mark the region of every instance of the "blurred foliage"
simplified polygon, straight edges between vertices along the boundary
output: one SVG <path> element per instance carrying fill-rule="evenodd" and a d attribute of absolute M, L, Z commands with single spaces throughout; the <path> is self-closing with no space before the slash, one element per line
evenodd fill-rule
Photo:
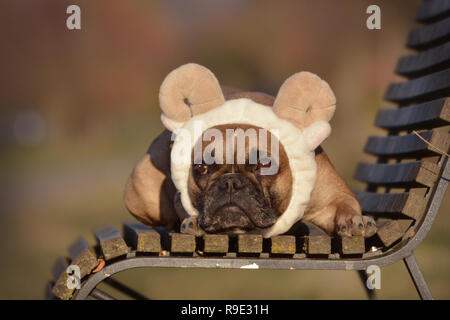
<path fill-rule="evenodd" d="M 338 108 L 332 123 L 333 133 L 323 146 L 338 170 L 353 187 L 362 187 L 352 177 L 357 161 L 374 160 L 362 152 L 368 134 L 385 134 L 372 126 L 377 109 L 387 104 L 382 100 L 384 90 L 390 82 L 400 80 L 393 73 L 397 59 L 407 52 L 404 46 L 408 31 L 414 27 L 413 19 L 419 0 L 375 1 L 382 9 L 382 30 L 373 31 L 365 29 L 366 7 L 374 1 L 236 1 L 76 1 L 82 12 L 82 30 L 70 31 L 65 28 L 66 7 L 74 1 L 10 1 L 0 2 L 1 69 L 0 120 L 0 194 L 2 205 L 0 216 L 0 299 L 43 298 L 44 283 L 50 278 L 51 264 L 79 234 L 94 242 L 90 229 L 110 222 L 119 227 L 122 221 L 132 219 L 122 204 L 122 193 L 125 180 L 152 140 L 162 129 L 159 119 L 158 89 L 166 74 L 176 67 L 188 62 L 197 62 L 211 69 L 222 84 L 275 94 L 284 80 L 296 71 L 307 70 L 318 74 L 330 84 L 337 96 Z M 192 270 L 155 269 L 124 273 L 119 276 L 155 298 L 265 298 L 272 299 L 317 298 L 366 298 L 356 272 L 326 271 L 278 271 Z M 449 216 L 443 216 L 450 206 L 447 198 L 431 232 L 416 254 L 436 298 L 450 298 Z M 381 298 L 417 298 L 403 264 L 383 268 Z"/>

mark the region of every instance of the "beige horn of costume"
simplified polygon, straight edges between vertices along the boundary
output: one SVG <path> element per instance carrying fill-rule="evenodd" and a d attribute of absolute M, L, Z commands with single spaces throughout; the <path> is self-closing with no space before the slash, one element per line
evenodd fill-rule
<path fill-rule="evenodd" d="M 331 128 L 328 123 L 333 116 L 336 108 L 336 97 L 328 84 L 315 74 L 308 72 L 300 72 L 291 76 L 284 82 L 279 91 L 274 103 L 273 108 L 278 117 L 288 120 L 298 128 L 303 131 L 311 148 L 314 149 L 331 133 Z"/>
<path fill-rule="evenodd" d="M 283 118 L 290 121 L 297 126 L 301 130 L 307 127 L 314 122 L 321 120 L 328 122 L 333 116 L 336 106 L 336 99 L 334 94 L 329 85 L 315 74 L 308 72 L 301 72 L 293 75 L 284 82 L 279 91 L 273 106 L 274 110 L 278 117 Z"/>
<path fill-rule="evenodd" d="M 212 72 L 208 69 L 200 65 L 194 63 L 190 63 L 179 67 L 167 75 L 161 86 L 159 96 L 160 106 L 163 112 L 161 118 L 164 125 L 168 130 L 172 131 L 180 127 L 193 116 L 204 113 L 225 103 L 225 99 L 218 81 Z"/>

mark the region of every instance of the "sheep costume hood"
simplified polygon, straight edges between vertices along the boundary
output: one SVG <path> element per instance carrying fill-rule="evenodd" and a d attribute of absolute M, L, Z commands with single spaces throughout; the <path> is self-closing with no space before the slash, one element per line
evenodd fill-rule
<path fill-rule="evenodd" d="M 328 122 L 334 114 L 336 103 L 335 96 L 327 83 L 314 74 L 307 72 L 297 73 L 287 79 L 281 87 L 272 107 L 261 104 L 245 97 L 226 101 L 218 81 L 212 72 L 206 68 L 197 64 L 190 63 L 173 70 L 162 83 L 159 96 L 162 111 L 161 120 L 165 127 L 173 133 L 173 144 L 171 154 L 171 178 L 180 195 L 181 203 L 188 216 L 198 216 L 198 212 L 191 202 L 188 190 L 188 180 L 191 167 L 192 148 L 206 129 L 219 125 L 230 124 L 245 124 L 260 127 L 275 135 L 287 154 L 292 176 L 292 195 L 286 210 L 281 214 L 273 226 L 257 231 L 265 237 L 275 236 L 286 232 L 298 221 L 302 218 L 307 207 L 316 180 L 317 170 L 314 150 L 331 134 L 331 128 Z"/>

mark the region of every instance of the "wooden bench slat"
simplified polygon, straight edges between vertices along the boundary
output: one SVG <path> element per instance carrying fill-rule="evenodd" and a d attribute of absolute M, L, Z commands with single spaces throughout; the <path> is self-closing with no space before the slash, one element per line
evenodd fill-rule
<path fill-rule="evenodd" d="M 205 234 L 203 237 L 203 251 L 206 253 L 227 253 L 229 249 L 229 239 L 228 235 L 212 234 Z"/>
<path fill-rule="evenodd" d="M 54 296 L 58 298 L 63 300 L 67 300 L 71 298 L 75 288 L 69 289 L 67 285 L 67 279 L 69 278 L 69 274 L 66 271 L 69 265 L 67 260 L 63 257 L 59 257 L 55 262 L 52 268 L 52 274 L 54 281 L 54 285 L 51 291 Z"/>
<path fill-rule="evenodd" d="M 349 236 L 344 236 L 339 239 L 340 241 L 340 246 L 339 246 L 342 254 L 345 255 L 357 255 L 365 253 L 365 240 L 363 236 L 355 236 L 347 237 Z"/>
<path fill-rule="evenodd" d="M 416 16 L 416 20 L 420 22 L 426 22 L 435 20 L 445 16 L 450 15 L 450 1 L 446 0 L 431 0 L 427 1 L 423 1 L 419 8 Z"/>
<path fill-rule="evenodd" d="M 245 234 L 240 234 L 237 239 L 238 241 L 238 253 L 261 253 L 263 248 L 263 239 L 261 235 Z"/>
<path fill-rule="evenodd" d="M 51 292 L 54 296 L 62 300 L 69 300 L 72 296 L 75 289 L 75 288 L 70 289 L 67 285 L 67 281 L 69 278 L 69 274 L 65 273 L 63 273 L 54 285 Z"/>
<path fill-rule="evenodd" d="M 375 120 L 375 126 L 393 131 L 413 129 L 417 130 L 424 129 L 429 129 L 444 126 L 450 124 L 450 98 L 443 98 L 424 103 L 393 109 L 380 109 Z"/>
<path fill-rule="evenodd" d="M 159 253 L 161 250 L 161 237 L 159 233 L 154 229 L 143 224 L 139 222 L 125 222 L 123 225 L 123 232 L 125 240 L 128 245 L 133 248 L 138 252 L 149 253 Z"/>
<path fill-rule="evenodd" d="M 450 37 L 450 17 L 444 19 L 422 27 L 414 29 L 409 33 L 406 45 L 407 47 L 415 49 L 424 49 L 436 46 L 447 41 Z"/>
<path fill-rule="evenodd" d="M 403 232 L 400 226 L 396 220 L 392 220 L 378 227 L 377 234 L 379 238 L 385 247 L 389 247 L 390 246 L 395 242 L 403 237 Z"/>
<path fill-rule="evenodd" d="M 274 254 L 295 254 L 296 252 L 296 240 L 295 236 L 284 235 L 282 236 L 275 236 L 270 238 L 271 240 L 271 253 Z"/>
<path fill-rule="evenodd" d="M 360 181 L 366 182 L 370 184 L 376 184 L 384 186 L 399 187 L 419 187 L 423 186 L 432 187 L 437 179 L 439 172 L 439 166 L 433 163 L 425 161 L 413 161 L 404 163 L 388 164 L 359 163 L 356 171 L 355 178 Z"/>
<path fill-rule="evenodd" d="M 191 253 L 195 252 L 196 246 L 196 241 L 195 236 L 189 234 L 173 233 L 169 233 L 170 237 L 170 245 L 171 243 L 170 251 L 174 253 Z"/>
<path fill-rule="evenodd" d="M 425 100 L 432 100 L 450 95 L 450 69 L 441 71 L 405 82 L 391 84 L 388 89 L 385 95 L 386 100 L 399 103 L 422 102 Z"/>
<path fill-rule="evenodd" d="M 426 200 L 421 189 L 412 189 L 408 192 L 396 193 L 376 193 L 353 190 L 361 206 L 361 208 L 364 213 L 368 213 L 380 216 L 398 214 L 402 214 L 414 219 L 419 219 L 425 213 Z"/>
<path fill-rule="evenodd" d="M 424 75 L 448 68 L 450 65 L 450 42 L 444 43 L 446 44 L 412 55 L 404 56 L 399 59 L 395 72 L 400 75 L 402 75 L 410 78 Z"/>
<path fill-rule="evenodd" d="M 331 237 L 329 236 L 307 236 L 306 238 L 305 236 L 304 248 L 303 248 L 306 253 L 312 255 L 326 255 L 331 254 Z"/>
<path fill-rule="evenodd" d="M 95 236 L 97 239 L 105 259 L 106 260 L 110 260 L 112 259 L 128 253 L 128 247 L 126 243 L 122 237 L 119 231 L 112 225 L 107 225 L 109 226 L 102 227 L 95 230 L 94 231 Z"/>
<path fill-rule="evenodd" d="M 72 260 L 71 264 L 76 265 L 80 268 L 80 273 L 81 278 L 91 273 L 92 270 L 98 265 L 98 261 L 96 255 L 90 250 L 87 242 L 80 236 L 69 248 L 69 253 Z"/>
<path fill-rule="evenodd" d="M 365 152 L 371 154 L 391 158 L 415 158 L 434 155 L 441 153 L 436 148 L 445 152 L 447 152 L 449 147 L 449 134 L 437 131 L 427 131 L 423 132 L 418 132 L 419 135 L 434 146 L 435 148 L 426 143 L 413 133 L 401 136 L 369 137 L 364 149 Z"/>

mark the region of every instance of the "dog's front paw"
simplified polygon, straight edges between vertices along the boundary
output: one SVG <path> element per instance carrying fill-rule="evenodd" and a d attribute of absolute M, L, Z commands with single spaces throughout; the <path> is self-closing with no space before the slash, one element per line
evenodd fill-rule
<path fill-rule="evenodd" d="M 369 237 L 373 236 L 377 231 L 376 223 L 374 219 L 372 217 L 368 216 L 362 216 L 363 221 L 364 225 L 364 237 L 368 238 Z"/>
<path fill-rule="evenodd" d="M 340 210 L 336 211 L 336 233 L 340 236 L 363 236 L 366 238 L 373 236 L 377 232 L 376 224 L 373 218 L 369 216 L 363 216 L 347 205 L 343 205 L 345 206 L 340 206 Z"/>
<path fill-rule="evenodd" d="M 180 230 L 181 233 L 190 234 L 196 236 L 201 236 L 205 233 L 199 226 L 198 222 L 198 218 L 196 216 L 193 216 L 186 218 L 182 221 L 181 225 Z"/>

